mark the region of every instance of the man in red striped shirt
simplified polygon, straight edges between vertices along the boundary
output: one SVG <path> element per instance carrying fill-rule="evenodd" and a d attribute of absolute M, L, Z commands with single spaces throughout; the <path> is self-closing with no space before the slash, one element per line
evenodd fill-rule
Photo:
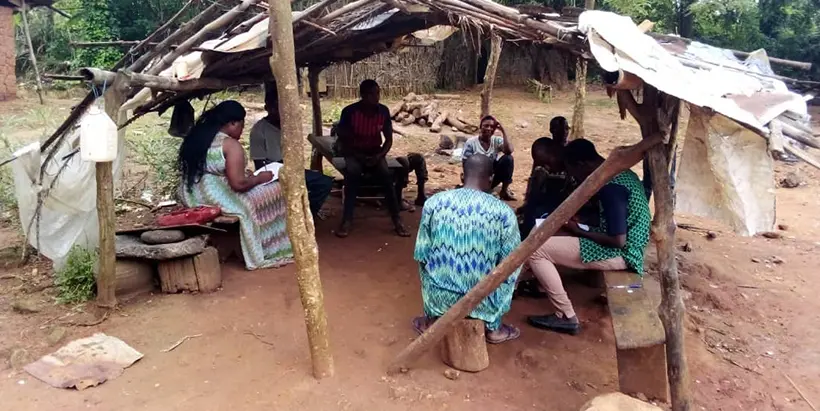
<path fill-rule="evenodd" d="M 338 127 L 339 146 L 345 159 L 345 196 L 343 218 L 340 226 L 336 233 L 340 237 L 347 237 L 350 231 L 357 195 L 362 182 L 363 175 L 367 173 L 377 179 L 382 186 L 396 234 L 408 238 L 410 234 L 403 225 L 400 218 L 398 201 L 386 157 L 393 143 L 392 121 L 388 108 L 380 103 L 380 88 L 374 80 L 365 80 L 359 86 L 361 100 L 344 108 L 342 112 Z"/>

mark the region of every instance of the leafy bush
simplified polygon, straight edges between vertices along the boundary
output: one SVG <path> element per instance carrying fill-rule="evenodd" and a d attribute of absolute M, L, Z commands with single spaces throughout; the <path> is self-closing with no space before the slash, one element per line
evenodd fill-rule
<path fill-rule="evenodd" d="M 179 146 L 183 140 L 174 136 L 156 135 L 148 135 L 128 141 L 133 154 L 132 158 L 135 163 L 147 167 L 151 180 L 153 193 L 160 198 L 172 198 L 179 186 L 180 176 L 177 170 L 177 161 Z"/>
<path fill-rule="evenodd" d="M 85 302 L 93 298 L 96 290 L 95 277 L 95 266 L 97 259 L 97 252 L 78 246 L 74 246 L 69 253 L 65 266 L 61 270 L 56 273 L 55 284 L 59 292 L 57 301 L 64 304 Z"/>

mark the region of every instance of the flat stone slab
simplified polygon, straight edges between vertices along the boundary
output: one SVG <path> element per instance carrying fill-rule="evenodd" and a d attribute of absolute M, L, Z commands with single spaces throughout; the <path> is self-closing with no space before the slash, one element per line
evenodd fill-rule
<path fill-rule="evenodd" d="M 206 240 L 204 236 L 200 236 L 192 237 L 180 242 L 168 244 L 152 245 L 146 244 L 140 241 L 139 237 L 127 235 L 118 235 L 116 238 L 116 258 L 123 258 L 143 259 L 160 261 L 192 256 L 202 253 L 206 246 Z"/>

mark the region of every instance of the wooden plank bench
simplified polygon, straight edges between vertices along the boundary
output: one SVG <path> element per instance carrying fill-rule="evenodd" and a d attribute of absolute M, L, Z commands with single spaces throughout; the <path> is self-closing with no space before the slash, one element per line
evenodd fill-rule
<path fill-rule="evenodd" d="M 643 279 L 637 274 L 624 271 L 606 271 L 602 273 L 606 286 L 607 302 L 612 321 L 615 338 L 620 391 L 629 394 L 642 393 L 650 398 L 668 402 L 669 398 L 666 368 L 665 333 L 657 311 L 657 306 L 648 295 L 644 286 L 637 288 L 623 288 L 637 284 L 643 284 Z"/>

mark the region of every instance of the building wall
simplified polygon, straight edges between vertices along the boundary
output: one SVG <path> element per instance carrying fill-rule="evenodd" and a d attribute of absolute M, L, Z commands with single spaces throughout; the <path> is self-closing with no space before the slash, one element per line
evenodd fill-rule
<path fill-rule="evenodd" d="M 15 50 L 14 27 L 14 21 L 12 15 L 12 9 L 7 7 L 0 7 L 0 101 L 16 98 L 16 92 L 17 90 L 15 72 Z"/>

